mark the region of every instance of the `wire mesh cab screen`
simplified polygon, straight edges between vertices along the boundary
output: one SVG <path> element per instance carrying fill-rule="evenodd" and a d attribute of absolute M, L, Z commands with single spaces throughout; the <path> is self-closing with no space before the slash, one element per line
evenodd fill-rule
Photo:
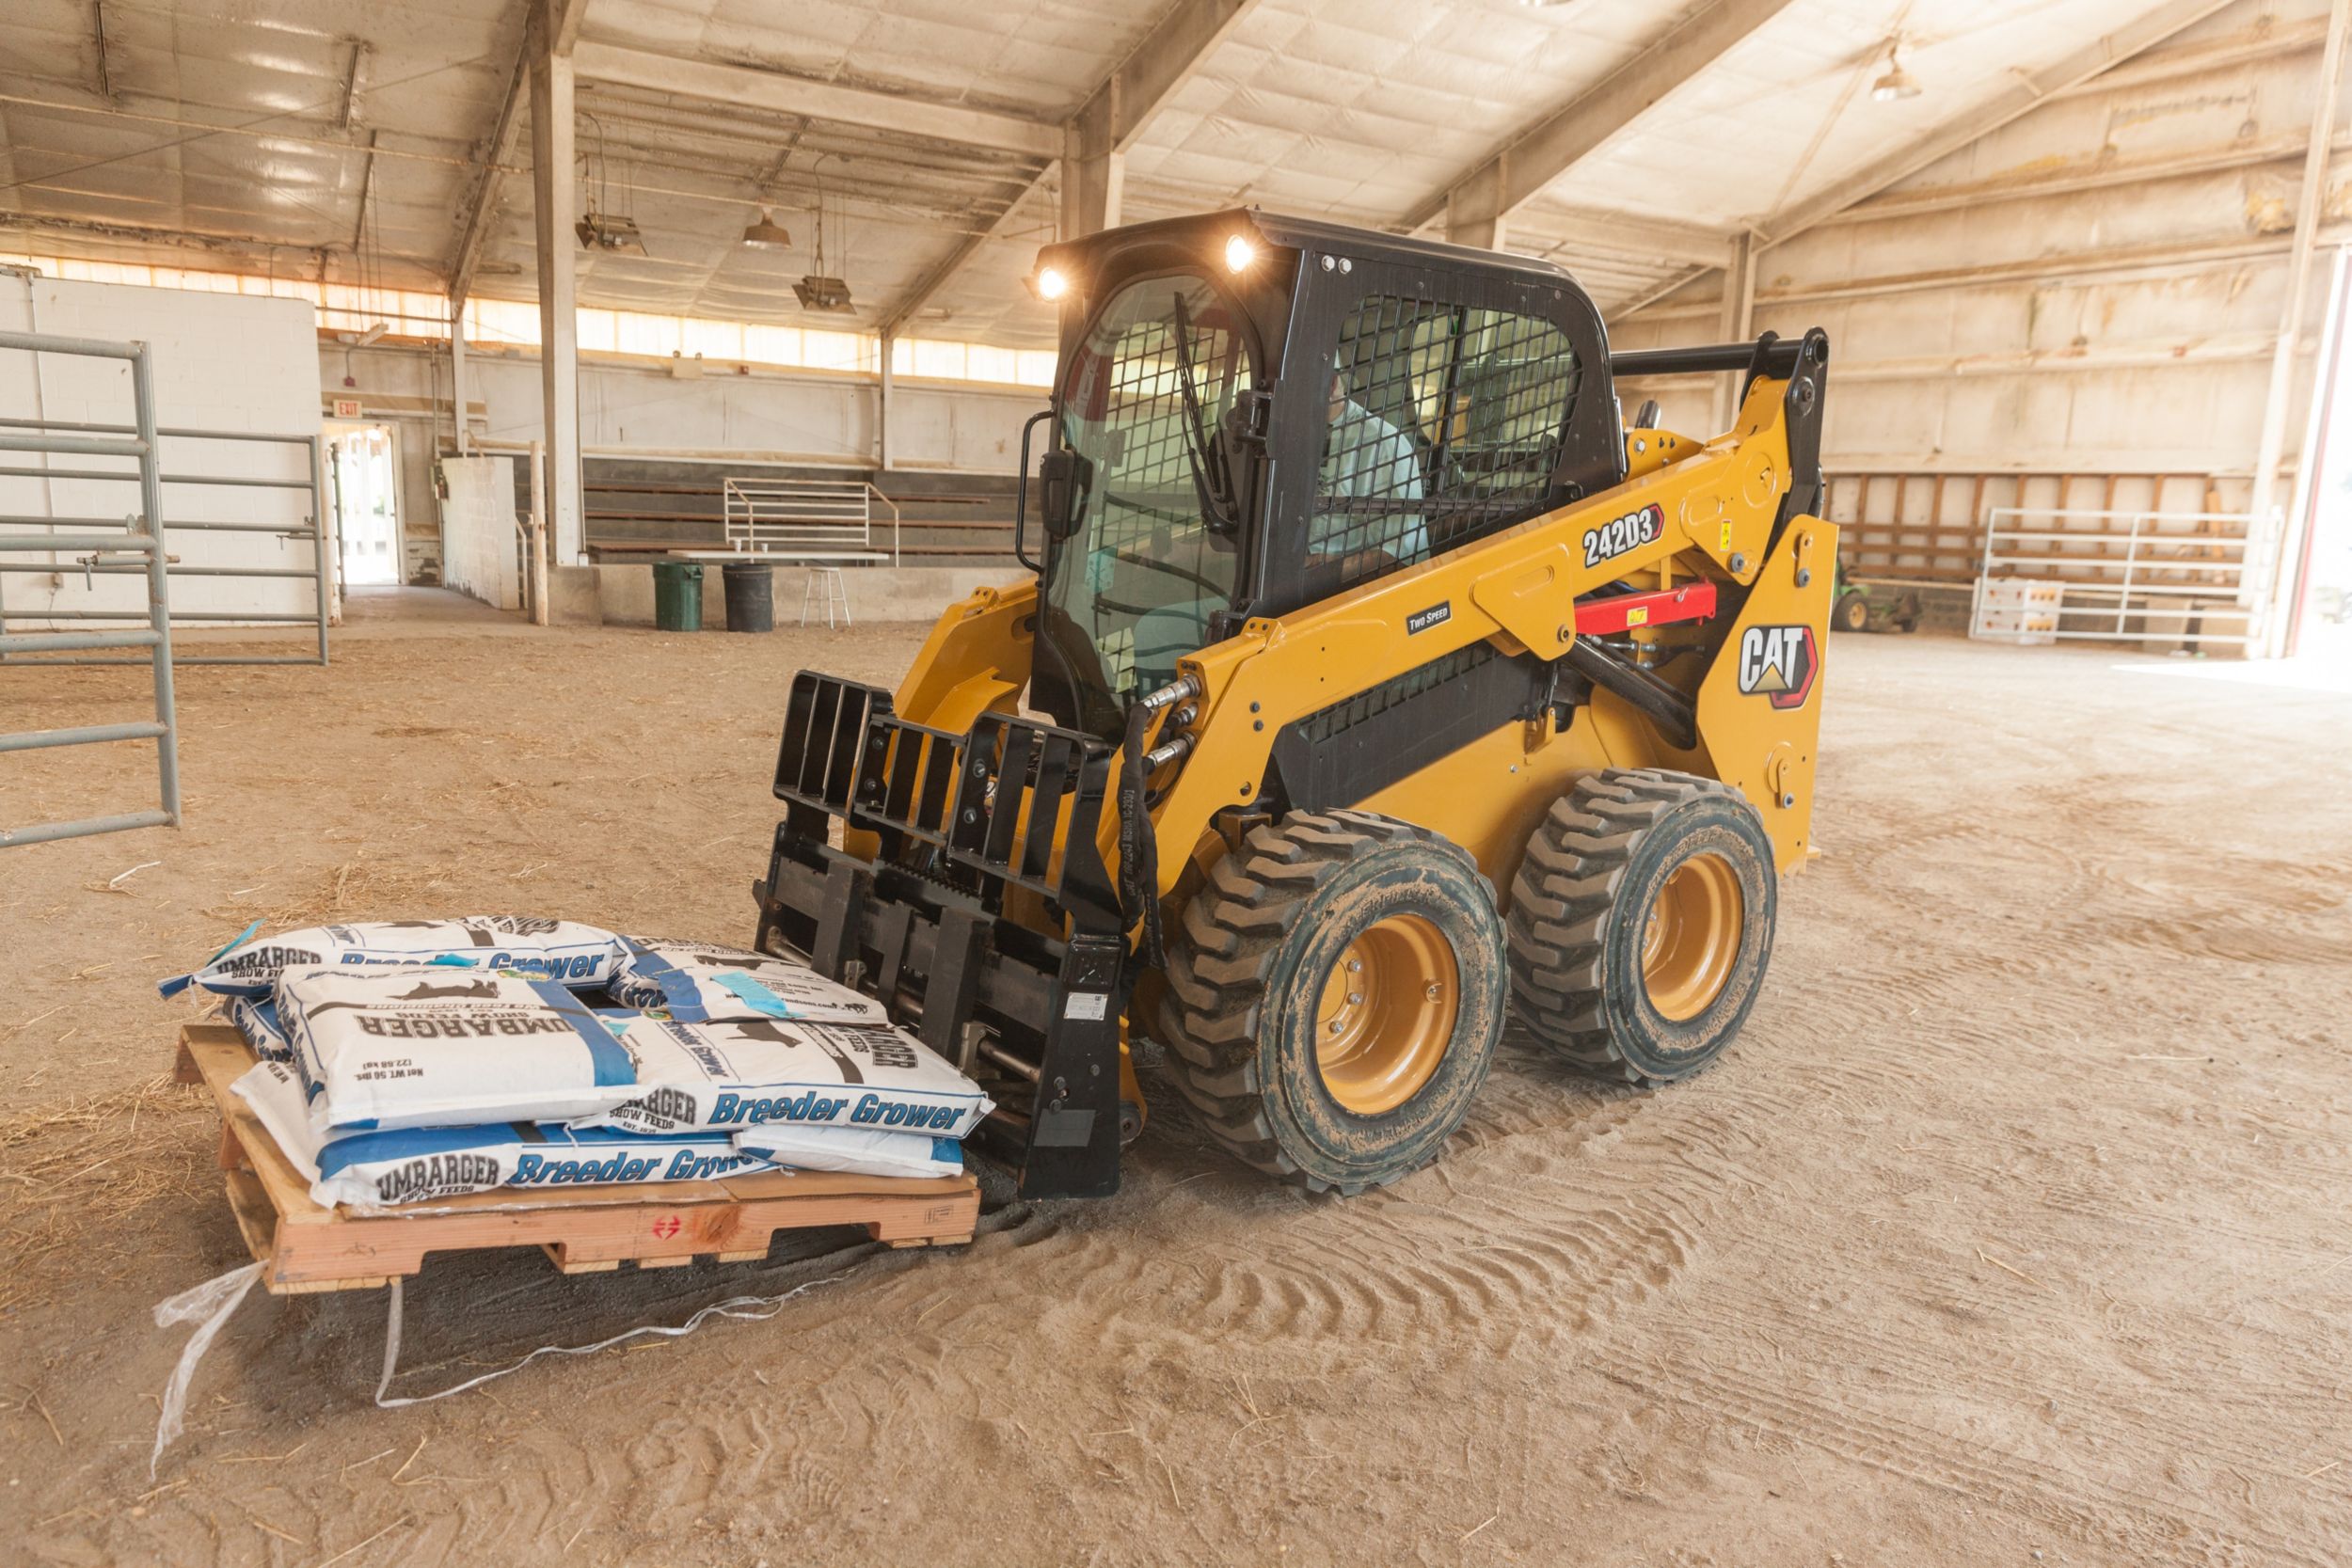
<path fill-rule="evenodd" d="M 1236 544 L 1208 528 L 1201 486 L 1219 420 L 1252 372 L 1230 307 L 1203 277 L 1178 273 L 1129 282 L 1108 300 L 1065 372 L 1060 407 L 1061 442 L 1085 463 L 1076 529 L 1054 546 L 1046 591 L 1049 635 L 1073 666 L 1073 684 L 1098 699 L 1106 693 L 1118 705 L 1172 678 L 1177 659 L 1204 645 L 1209 615 L 1231 605 L 1235 584 Z"/>
<path fill-rule="evenodd" d="M 1327 417 L 1307 539 L 1310 571 L 1336 571 L 1339 588 L 1424 560 L 1536 513 L 1545 504 L 1578 388 L 1581 366 L 1565 334 L 1549 320 L 1466 305 L 1374 293 L 1363 295 L 1341 325 L 1327 390 Z"/>
<path fill-rule="evenodd" d="M 1277 467 L 1249 613 L 1278 615 L 1495 533 L 1623 479 L 1623 452 L 1610 384 L 1605 331 L 1588 297 L 1565 274 L 1519 260 L 1397 244 L 1393 250 L 1338 233 L 1304 236 L 1297 297 L 1268 437 Z"/>

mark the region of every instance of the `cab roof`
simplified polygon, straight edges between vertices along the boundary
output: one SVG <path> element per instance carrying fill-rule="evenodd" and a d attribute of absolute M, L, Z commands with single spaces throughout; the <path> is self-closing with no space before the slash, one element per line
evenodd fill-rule
<path fill-rule="evenodd" d="M 1037 263 L 1057 265 L 1084 274 L 1112 263 L 1130 250 L 1197 246 L 1204 257 L 1231 234 L 1252 232 L 1270 245 L 1290 249 L 1432 264 L 1446 268 L 1574 284 L 1573 276 L 1555 263 L 1519 255 L 1402 235 L 1320 219 L 1271 213 L 1252 206 L 1130 225 L 1041 247 Z"/>

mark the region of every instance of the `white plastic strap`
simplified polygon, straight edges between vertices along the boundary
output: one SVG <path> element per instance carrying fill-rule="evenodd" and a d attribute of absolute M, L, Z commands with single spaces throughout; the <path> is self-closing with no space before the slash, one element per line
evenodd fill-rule
<path fill-rule="evenodd" d="M 238 1267 L 156 1305 L 152 1313 L 159 1328 L 197 1320 L 199 1326 L 186 1344 L 165 1391 L 154 1447 L 151 1458 L 151 1480 L 154 1477 L 163 1450 L 183 1434 L 185 1399 L 195 1371 L 217 1334 L 261 1275 L 263 1265 L 256 1261 Z"/>
<path fill-rule="evenodd" d="M 403 1280 L 396 1276 L 390 1282 L 385 1350 L 375 1402 L 380 1408 L 395 1409 L 448 1398 L 516 1372 L 542 1355 L 583 1355 L 596 1354 L 640 1337 L 683 1338 L 712 1317 L 761 1322 L 773 1317 L 791 1300 L 812 1290 L 849 1277 L 846 1274 L 812 1280 L 774 1296 L 736 1296 L 701 1307 L 680 1325 L 642 1325 L 591 1344 L 579 1346 L 542 1346 L 508 1365 L 427 1395 L 387 1397 L 396 1370 L 403 1336 L 404 1300 Z M 226 1323 L 260 1277 L 264 1265 L 255 1262 L 236 1268 L 158 1304 L 152 1311 L 159 1328 L 195 1321 L 198 1324 L 167 1385 L 151 1464 L 151 1480 L 155 1475 L 162 1452 L 183 1434 L 185 1399 L 196 1370 Z"/>
<path fill-rule="evenodd" d="M 395 1374 L 402 1339 L 404 1305 L 402 1278 L 395 1276 L 390 1283 L 385 1351 L 375 1402 L 380 1408 L 394 1409 L 431 1402 L 462 1393 L 519 1370 L 542 1355 L 583 1355 L 596 1354 L 642 1336 L 681 1338 L 693 1332 L 707 1318 L 719 1317 L 754 1321 L 771 1319 L 788 1302 L 809 1291 L 849 1277 L 846 1274 L 812 1280 L 776 1296 L 735 1296 L 700 1308 L 679 1326 L 642 1325 L 591 1344 L 577 1346 L 543 1346 L 506 1366 L 430 1394 L 387 1398 L 387 1391 Z"/>

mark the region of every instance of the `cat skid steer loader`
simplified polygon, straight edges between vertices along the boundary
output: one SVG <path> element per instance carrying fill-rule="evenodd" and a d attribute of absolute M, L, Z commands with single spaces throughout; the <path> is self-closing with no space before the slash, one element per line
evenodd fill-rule
<path fill-rule="evenodd" d="M 866 989 L 932 1048 L 982 1079 L 1001 1107 L 980 1132 L 1029 1196 L 1108 1195 L 1144 1111 L 1132 1059 L 1147 1039 L 1209 1133 L 1244 1162 L 1311 1188 L 1355 1193 L 1425 1164 L 1461 1121 L 1510 1014 L 1579 1068 L 1638 1085 L 1680 1080 L 1716 1058 L 1751 1011 L 1772 951 L 1777 877 L 1805 858 L 1836 531 L 1818 515 L 1826 337 L 1610 355 L 1597 309 L 1567 274 L 1544 262 L 1247 210 L 1134 226 L 1044 248 L 1030 287 L 1060 304 L 1060 362 L 1050 405 L 1025 429 L 1016 552 L 1035 578 L 948 608 L 896 690 L 804 671 L 791 684 L 773 789 L 787 806 L 758 897 L 758 944 Z M 1741 376 L 1737 421 L 1711 440 L 1621 421 L 1614 378 L 1699 372 Z"/>

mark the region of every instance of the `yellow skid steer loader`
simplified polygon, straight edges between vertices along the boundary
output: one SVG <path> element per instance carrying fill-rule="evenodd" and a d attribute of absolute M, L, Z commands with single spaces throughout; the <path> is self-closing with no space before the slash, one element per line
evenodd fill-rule
<path fill-rule="evenodd" d="M 1826 337 L 1610 356 L 1598 312 L 1569 276 L 1549 263 L 1247 210 L 1138 225 L 1043 249 L 1031 287 L 1060 304 L 1060 354 L 1051 404 L 1025 429 L 1015 550 L 1035 578 L 948 608 L 896 691 L 806 671 L 792 681 L 774 785 L 787 809 L 760 883 L 758 943 L 874 993 L 930 1046 L 983 1080 L 1001 1108 L 980 1132 L 1029 1196 L 1108 1195 L 1144 1114 L 1132 1054 L 1148 1038 L 1208 1131 L 1244 1162 L 1311 1188 L 1355 1193 L 1425 1164 L 1462 1120 L 1509 1014 L 1579 1067 L 1632 1085 L 1680 1080 L 1716 1058 L 1747 1018 L 1772 954 L 1777 875 L 1802 863 L 1807 840 L 1836 530 L 1821 519 L 1820 450 Z M 1742 377 L 1734 428 L 1708 440 L 1622 421 L 1613 378 L 1711 372 Z"/>

